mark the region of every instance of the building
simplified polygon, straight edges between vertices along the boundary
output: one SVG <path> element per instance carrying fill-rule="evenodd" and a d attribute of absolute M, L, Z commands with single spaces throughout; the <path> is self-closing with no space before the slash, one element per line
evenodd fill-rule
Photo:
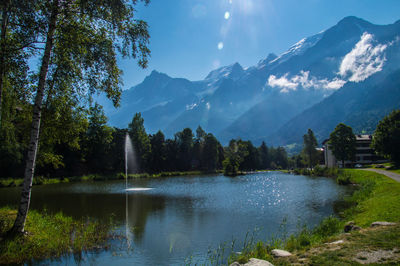
<path fill-rule="evenodd" d="M 357 164 L 366 165 L 364 164 L 378 163 L 382 163 L 388 161 L 376 155 L 374 151 L 370 146 L 372 141 L 372 135 L 356 135 L 356 152 L 355 161 L 345 161 L 345 166 L 353 166 Z M 342 162 L 336 160 L 335 156 L 333 155 L 328 143 L 329 139 L 326 139 L 323 143 L 324 153 L 325 167 L 333 167 L 337 166 L 342 167 Z"/>

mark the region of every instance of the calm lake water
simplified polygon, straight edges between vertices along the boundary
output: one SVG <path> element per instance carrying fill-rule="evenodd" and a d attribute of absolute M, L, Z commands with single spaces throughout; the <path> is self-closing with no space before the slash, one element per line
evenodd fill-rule
<path fill-rule="evenodd" d="M 256 232 L 255 239 L 266 240 L 283 232 L 293 233 L 302 225 L 314 226 L 327 216 L 332 215 L 334 202 L 343 197 L 347 192 L 345 187 L 339 186 L 330 178 L 313 178 L 276 172 L 264 172 L 231 178 L 220 175 L 214 176 L 175 177 L 144 180 L 131 180 L 128 184 L 128 188 L 152 188 L 148 190 L 136 190 L 125 193 L 125 181 L 68 183 L 33 187 L 31 208 L 51 212 L 61 211 L 66 215 L 78 218 L 89 217 L 107 221 L 112 217 L 117 223 L 119 232 L 127 236 L 127 240 L 115 240 L 110 250 L 95 252 L 90 252 L 79 257 L 69 256 L 51 261 L 35 262 L 39 264 L 72 264 L 76 263 L 94 265 L 181 265 L 191 256 L 193 263 L 206 261 L 208 248 L 215 248 L 220 244 L 235 240 L 238 251 L 247 233 Z M 19 188 L 0 189 L 0 206 L 13 205 L 18 202 Z"/>

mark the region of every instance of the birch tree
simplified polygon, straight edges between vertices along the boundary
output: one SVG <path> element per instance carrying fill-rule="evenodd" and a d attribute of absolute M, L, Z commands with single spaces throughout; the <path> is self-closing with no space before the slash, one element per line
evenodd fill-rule
<path fill-rule="evenodd" d="M 117 65 L 117 54 L 120 53 L 124 57 L 133 57 L 142 68 L 146 67 L 150 51 L 148 47 L 149 36 L 146 22 L 134 18 L 136 0 L 129 1 L 123 0 L 59 0 L 45 1 L 36 0 L 37 12 L 44 20 L 43 30 L 39 33 L 38 40 L 44 43 L 41 58 L 33 106 L 32 123 L 20 203 L 16 219 L 10 233 L 23 233 L 30 202 L 32 185 L 38 148 L 43 99 L 54 93 L 61 93 L 81 100 L 88 99 L 94 92 L 104 92 L 113 102 L 116 107 L 119 103 L 122 82 L 121 78 L 122 72 Z M 147 4 L 149 0 L 143 0 Z"/>

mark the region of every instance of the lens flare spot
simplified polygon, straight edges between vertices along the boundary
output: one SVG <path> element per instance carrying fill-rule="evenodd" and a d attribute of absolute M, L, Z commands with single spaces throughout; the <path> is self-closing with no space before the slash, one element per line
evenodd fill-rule
<path fill-rule="evenodd" d="M 219 50 L 222 50 L 224 46 L 223 42 L 219 42 L 217 47 L 218 47 Z"/>
<path fill-rule="evenodd" d="M 230 12 L 226 11 L 224 15 L 224 17 L 227 21 L 230 17 Z"/>

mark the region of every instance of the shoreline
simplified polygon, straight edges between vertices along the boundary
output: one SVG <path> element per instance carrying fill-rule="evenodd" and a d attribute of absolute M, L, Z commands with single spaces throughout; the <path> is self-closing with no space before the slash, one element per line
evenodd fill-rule
<path fill-rule="evenodd" d="M 347 180 L 346 185 L 357 184 L 357 188 L 350 196 L 343 199 L 344 205 L 338 214 L 340 218 L 327 217 L 316 227 L 312 229 L 305 228 L 285 239 L 277 239 L 265 242 L 259 242 L 237 254 L 230 254 L 229 263 L 237 262 L 245 264 L 251 258 L 266 260 L 275 265 L 302 264 L 332 265 L 340 261 L 344 264 L 353 264 L 364 260 L 369 260 L 371 250 L 379 250 L 380 254 L 385 254 L 382 247 L 393 250 L 391 257 L 387 257 L 386 262 L 400 262 L 399 250 L 400 246 L 400 184 L 386 176 L 378 173 L 352 169 L 344 169 L 336 179 L 339 184 L 341 180 Z M 272 255 L 272 249 L 284 249 L 292 252 L 291 256 L 279 258 Z M 397 226 L 370 228 L 371 224 L 376 221 L 395 222 Z M 344 226 L 351 221 L 356 225 L 357 230 L 344 233 Z M 371 263 L 378 263 L 372 259 Z M 360 254 L 366 254 L 363 258 Z"/>
<path fill-rule="evenodd" d="M 125 173 L 116 173 L 114 174 L 90 174 L 81 176 L 65 177 L 52 177 L 35 176 L 33 179 L 33 186 L 40 185 L 56 184 L 60 183 L 79 182 L 97 181 L 120 180 L 125 180 Z M 152 178 L 182 176 L 206 175 L 215 174 L 220 174 L 220 171 L 213 172 L 191 171 L 181 172 L 176 171 L 172 172 L 164 172 L 151 174 L 147 173 L 132 174 L 128 174 L 128 179 Z M 0 178 L 0 188 L 15 187 L 21 186 L 23 182 L 23 178 Z"/>

